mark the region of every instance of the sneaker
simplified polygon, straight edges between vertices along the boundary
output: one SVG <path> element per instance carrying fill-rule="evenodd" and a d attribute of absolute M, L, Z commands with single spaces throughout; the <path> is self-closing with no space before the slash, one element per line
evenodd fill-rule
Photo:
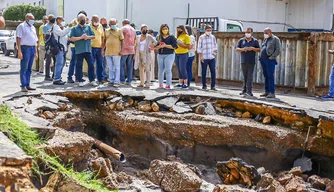
<path fill-rule="evenodd" d="M 182 89 L 188 89 L 188 86 L 186 85 L 182 85 Z"/>
<path fill-rule="evenodd" d="M 268 98 L 276 98 L 275 94 L 269 94 L 265 97 Z"/>
<path fill-rule="evenodd" d="M 28 89 L 24 87 L 25 88 L 21 88 L 21 92 L 28 92 Z"/>
<path fill-rule="evenodd" d="M 53 79 L 49 77 L 45 77 L 45 79 L 43 80 L 48 81 L 53 81 Z"/>
<path fill-rule="evenodd" d="M 182 84 L 178 84 L 174 87 L 178 88 L 182 88 L 184 86 Z"/>
<path fill-rule="evenodd" d="M 37 72 L 37 75 L 44 75 L 44 72 Z"/>
<path fill-rule="evenodd" d="M 120 85 L 125 85 L 125 82 L 120 82 Z"/>
<path fill-rule="evenodd" d="M 210 89 L 213 91 L 217 91 L 218 90 L 214 87 Z"/>
<path fill-rule="evenodd" d="M 30 91 L 35 91 L 37 89 L 35 88 L 29 87 L 25 88 Z"/>
<path fill-rule="evenodd" d="M 67 82 L 68 83 L 72 84 L 75 83 L 72 79 L 68 79 Z"/>
<path fill-rule="evenodd" d="M 328 95 L 321 97 L 323 100 L 334 100 L 334 97 L 329 95 Z"/>
<path fill-rule="evenodd" d="M 259 96 L 261 97 L 266 97 L 270 94 L 268 93 L 264 93 Z"/>
<path fill-rule="evenodd" d="M 202 87 L 203 90 L 207 90 L 207 87 L 205 86 Z"/>
<path fill-rule="evenodd" d="M 79 87 L 83 87 L 84 86 L 84 82 L 79 82 Z"/>
<path fill-rule="evenodd" d="M 92 86 L 98 86 L 97 82 L 95 81 L 91 81 L 90 84 Z"/>
<path fill-rule="evenodd" d="M 61 80 L 58 81 L 54 81 L 53 84 L 56 85 L 65 85 L 67 83 Z"/>
<path fill-rule="evenodd" d="M 245 95 L 246 93 L 246 91 L 242 91 L 242 92 L 238 94 L 240 95 Z"/>
<path fill-rule="evenodd" d="M 250 92 L 249 92 L 244 95 L 249 96 L 253 97 L 253 94 Z"/>
<path fill-rule="evenodd" d="M 128 82 L 125 82 L 125 85 L 132 85 Z"/>
<path fill-rule="evenodd" d="M 108 84 L 109 86 L 113 86 L 114 84 L 114 82 L 109 82 Z"/>
<path fill-rule="evenodd" d="M 169 85 L 164 88 L 166 89 L 171 89 L 171 86 Z"/>
<path fill-rule="evenodd" d="M 163 85 L 161 83 L 159 86 L 159 89 L 163 89 Z"/>
<path fill-rule="evenodd" d="M 116 87 L 120 87 L 120 84 L 115 83 L 113 86 Z"/>

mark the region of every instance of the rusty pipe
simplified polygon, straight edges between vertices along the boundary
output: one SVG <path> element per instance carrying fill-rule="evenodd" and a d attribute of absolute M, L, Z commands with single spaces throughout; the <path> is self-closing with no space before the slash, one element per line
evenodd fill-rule
<path fill-rule="evenodd" d="M 94 145 L 100 150 L 107 154 L 112 156 L 115 159 L 121 162 L 121 163 L 125 163 L 126 161 L 126 159 L 123 153 L 112 147 L 104 143 L 103 142 L 96 139 L 94 139 L 95 141 Z"/>

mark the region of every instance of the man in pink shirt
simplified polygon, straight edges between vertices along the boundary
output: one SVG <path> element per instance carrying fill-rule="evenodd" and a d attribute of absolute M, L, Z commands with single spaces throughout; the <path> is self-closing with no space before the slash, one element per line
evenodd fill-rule
<path fill-rule="evenodd" d="M 121 29 L 122 29 L 124 37 L 124 40 L 122 41 L 121 60 L 120 77 L 121 83 L 125 83 L 127 85 L 131 85 L 131 84 L 133 72 L 134 65 L 133 67 L 133 62 L 135 51 L 136 32 L 135 31 L 130 25 L 130 20 L 126 19 L 122 22 L 123 26 Z M 125 66 L 126 68 L 127 79 L 125 79 Z"/>

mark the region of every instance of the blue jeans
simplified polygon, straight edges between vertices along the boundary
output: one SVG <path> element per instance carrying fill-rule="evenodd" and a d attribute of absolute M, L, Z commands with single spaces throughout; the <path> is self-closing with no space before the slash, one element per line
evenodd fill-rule
<path fill-rule="evenodd" d="M 76 60 L 75 47 L 71 47 L 71 52 L 72 54 L 70 63 L 69 67 L 68 76 L 68 80 L 72 80 L 72 76 L 74 75 L 75 67 Z"/>
<path fill-rule="evenodd" d="M 60 50 L 56 56 L 56 60 L 54 72 L 55 76 L 54 74 L 54 81 L 60 81 L 61 79 L 62 72 L 64 64 L 64 51 Z"/>
<path fill-rule="evenodd" d="M 95 64 L 96 61 L 96 76 L 98 81 L 101 82 L 102 82 L 103 78 L 103 63 L 102 48 L 92 48 L 92 55 L 93 63 Z"/>
<path fill-rule="evenodd" d="M 102 63 L 103 69 L 102 76 L 103 74 L 103 79 L 108 79 L 107 65 L 106 58 L 107 57 L 103 57 Z"/>
<path fill-rule="evenodd" d="M 128 55 L 125 55 L 121 56 L 120 74 L 120 80 L 121 82 L 125 82 L 125 67 L 126 65 L 127 82 L 130 83 L 131 83 L 133 75 L 133 61 L 134 55 L 132 54 Z"/>
<path fill-rule="evenodd" d="M 162 85 L 163 85 L 164 77 L 164 73 L 166 73 L 166 76 L 167 86 L 170 86 L 172 82 L 172 69 L 173 63 L 175 59 L 175 54 L 158 54 L 158 74 L 159 84 Z"/>
<path fill-rule="evenodd" d="M 268 58 L 261 58 L 260 61 L 262 67 L 263 73 L 265 80 L 265 91 L 266 93 L 275 94 L 275 76 L 274 78 L 275 71 L 275 67 L 277 63 L 276 60 L 271 60 Z"/>
<path fill-rule="evenodd" d="M 32 67 L 34 60 L 34 59 L 36 52 L 36 47 L 30 47 L 22 45 L 21 47 L 21 51 L 23 56 L 22 60 L 20 62 L 20 75 L 21 87 L 23 88 L 30 87 L 30 80 L 32 71 Z"/>
<path fill-rule="evenodd" d="M 192 81 L 193 74 L 192 70 L 193 62 L 195 58 L 195 56 L 190 57 L 188 58 L 187 67 L 188 81 L 188 87 L 190 86 L 190 82 Z"/>
<path fill-rule="evenodd" d="M 334 97 L 334 66 L 333 64 L 331 74 L 329 80 L 329 84 L 330 82 L 329 87 L 329 91 L 328 95 L 332 97 Z"/>
<path fill-rule="evenodd" d="M 178 71 L 179 75 L 179 79 L 186 80 L 188 79 L 187 68 L 187 64 L 189 56 L 189 54 L 187 53 L 185 54 L 176 54 L 175 57 L 175 61 Z"/>
<path fill-rule="evenodd" d="M 120 84 L 120 69 L 121 63 L 120 65 L 121 60 L 121 56 L 105 56 L 107 63 L 109 67 L 109 79 L 110 83 Z"/>
<path fill-rule="evenodd" d="M 216 82 L 216 59 L 206 59 L 208 60 L 204 60 L 204 62 L 201 62 L 202 72 L 202 83 L 203 87 L 207 87 L 206 82 L 206 77 L 208 65 L 210 70 L 211 76 L 211 88 L 215 88 Z"/>
<path fill-rule="evenodd" d="M 80 82 L 83 82 L 83 71 L 82 73 L 83 67 L 83 59 L 85 59 L 87 63 L 88 67 L 88 77 L 90 82 L 94 81 L 95 79 L 94 68 L 94 64 L 92 59 L 92 55 L 90 52 L 86 52 L 84 53 L 76 54 L 75 74 L 76 80 Z"/>

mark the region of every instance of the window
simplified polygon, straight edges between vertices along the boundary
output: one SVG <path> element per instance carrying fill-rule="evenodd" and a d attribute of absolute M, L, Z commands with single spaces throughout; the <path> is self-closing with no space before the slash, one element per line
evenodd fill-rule
<path fill-rule="evenodd" d="M 241 32 L 242 31 L 240 26 L 232 24 L 227 24 L 227 32 Z"/>

